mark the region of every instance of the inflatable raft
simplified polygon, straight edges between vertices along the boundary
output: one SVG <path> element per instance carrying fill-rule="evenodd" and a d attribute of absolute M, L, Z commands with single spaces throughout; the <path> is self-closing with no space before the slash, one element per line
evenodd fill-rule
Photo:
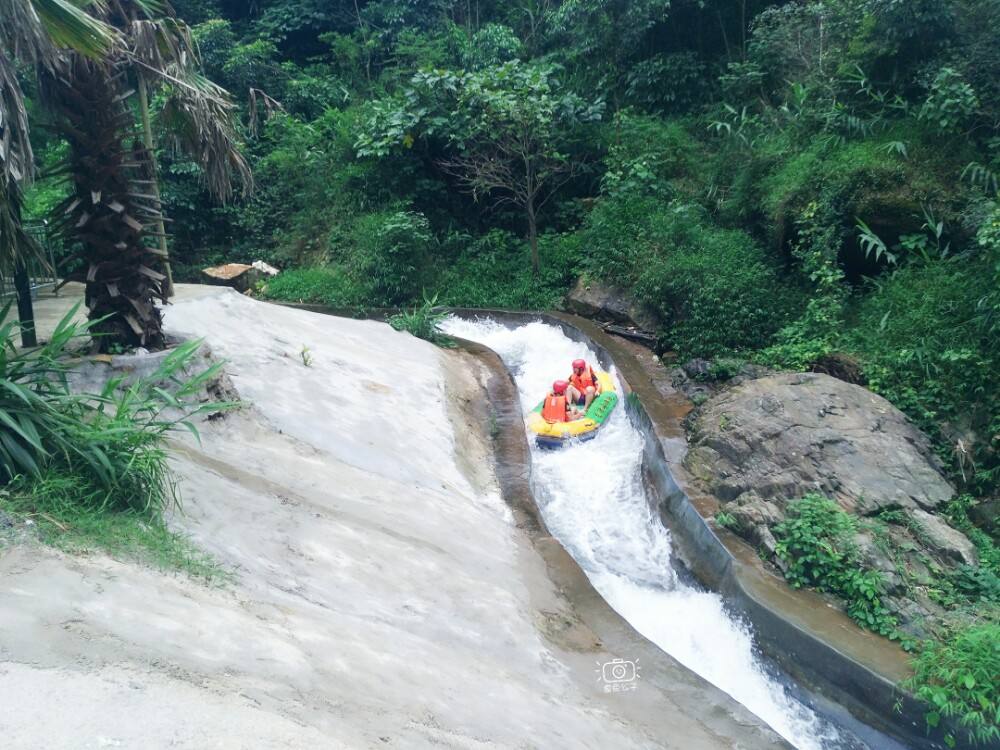
<path fill-rule="evenodd" d="M 559 447 L 571 439 L 585 440 L 592 439 L 607 420 L 619 400 L 613 380 L 607 372 L 596 371 L 597 378 L 603 391 L 592 401 L 590 406 L 582 417 L 572 421 L 551 423 L 542 418 L 541 413 L 545 399 L 528 415 L 527 422 L 528 429 L 534 434 L 539 445 L 545 447 Z"/>

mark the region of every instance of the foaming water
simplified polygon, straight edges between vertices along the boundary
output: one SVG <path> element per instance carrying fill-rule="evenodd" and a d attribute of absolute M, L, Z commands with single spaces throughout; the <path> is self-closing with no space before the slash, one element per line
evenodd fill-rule
<path fill-rule="evenodd" d="M 641 476 L 643 440 L 620 405 L 594 440 L 557 450 L 541 450 L 532 442 L 532 487 L 547 527 L 577 561 L 602 597 L 638 631 L 693 671 L 732 696 L 800 750 L 824 750 L 859 746 L 841 735 L 833 725 L 794 698 L 755 655 L 752 636 L 746 626 L 726 613 L 719 595 L 696 589 L 679 579 L 672 566 L 670 533 L 650 511 Z M 441 326 L 447 333 L 484 344 L 497 352 L 514 375 L 523 409 L 526 413 L 536 406 L 556 378 L 565 376 L 573 359 L 581 356 L 596 364 L 597 358 L 585 345 L 571 340 L 558 328 L 538 321 L 511 329 L 490 320 L 468 321 L 451 317 Z"/>

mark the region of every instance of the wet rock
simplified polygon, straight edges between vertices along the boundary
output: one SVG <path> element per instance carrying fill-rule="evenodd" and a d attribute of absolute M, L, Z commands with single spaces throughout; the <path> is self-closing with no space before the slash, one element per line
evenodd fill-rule
<path fill-rule="evenodd" d="M 972 566 L 978 565 L 978 555 L 975 547 L 969 539 L 960 531 L 950 526 L 939 516 L 933 515 L 917 508 L 908 510 L 909 514 L 919 529 L 918 534 L 928 546 L 945 556 L 961 563 Z"/>
<path fill-rule="evenodd" d="M 637 302 L 623 288 L 594 281 L 588 282 L 581 278 L 566 298 L 564 303 L 567 310 L 581 316 L 596 320 L 648 331 L 655 331 L 659 326 L 659 320 L 654 310 L 647 305 Z"/>
<path fill-rule="evenodd" d="M 954 490 L 944 478 L 924 436 L 890 403 L 865 389 L 822 374 L 791 374 L 785 373 L 747 381 L 718 395 L 702 407 L 691 423 L 692 439 L 685 465 L 695 475 L 705 480 L 709 489 L 721 500 L 728 503 L 751 491 L 783 510 L 788 502 L 811 492 L 819 492 L 837 500 L 844 509 L 866 516 L 890 508 L 933 510 L 953 497 Z"/>

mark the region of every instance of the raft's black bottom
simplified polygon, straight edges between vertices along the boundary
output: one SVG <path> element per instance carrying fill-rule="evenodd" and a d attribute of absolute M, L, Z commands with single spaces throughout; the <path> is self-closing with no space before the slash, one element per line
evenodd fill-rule
<path fill-rule="evenodd" d="M 557 449 L 576 442 L 585 442 L 594 439 L 599 430 L 595 430 L 576 436 L 570 436 L 563 438 L 556 438 L 541 436 L 536 436 L 536 442 L 539 447 L 545 449 Z"/>

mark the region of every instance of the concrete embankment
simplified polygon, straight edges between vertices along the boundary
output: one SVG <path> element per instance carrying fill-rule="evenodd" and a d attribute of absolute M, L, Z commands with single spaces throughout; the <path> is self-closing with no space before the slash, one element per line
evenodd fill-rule
<path fill-rule="evenodd" d="M 528 469 L 520 419 L 503 400 L 504 372 L 485 354 L 446 352 L 375 322 L 340 319 L 257 303 L 226 290 L 192 290 L 166 313 L 167 331 L 182 337 L 204 337 L 248 407 L 201 425 L 202 443 L 184 437 L 174 458 L 185 508 L 170 521 L 235 574 L 231 585 L 216 589 L 99 554 L 71 557 L 26 541 L 0 547 L 0 693 L 5 698 L 0 724 L 4 747 L 295 748 L 335 747 L 772 748 L 785 745 L 743 708 L 641 639 L 599 599 L 567 555 L 530 520 L 530 498 L 517 496 Z M 634 692 L 606 693 L 599 679 L 599 665 L 616 658 L 642 660 L 642 680 Z M 499 477 L 492 467 L 491 423 L 504 460 Z"/>

